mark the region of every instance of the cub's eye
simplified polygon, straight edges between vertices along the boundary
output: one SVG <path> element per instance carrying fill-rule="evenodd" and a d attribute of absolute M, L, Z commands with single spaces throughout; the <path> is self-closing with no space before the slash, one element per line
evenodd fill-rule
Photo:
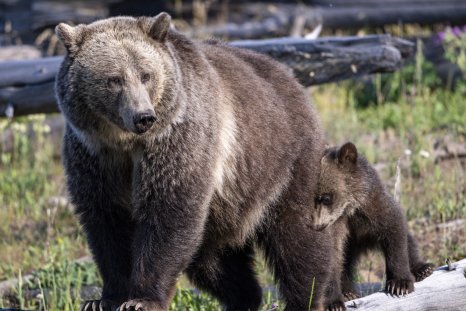
<path fill-rule="evenodd" d="M 112 77 L 108 78 L 108 84 L 112 86 L 121 86 L 123 83 L 123 79 L 120 77 L 114 76 L 116 77 Z"/>
<path fill-rule="evenodd" d="M 332 194 L 328 193 L 324 193 L 326 194 L 318 195 L 316 198 L 317 203 L 324 204 L 322 205 L 329 206 L 333 204 L 333 198 Z"/>
<path fill-rule="evenodd" d="M 146 83 L 150 81 L 151 77 L 149 73 L 144 73 L 141 77 L 141 81 L 142 83 Z"/>
<path fill-rule="evenodd" d="M 323 194 L 321 197 L 321 203 L 324 205 L 329 206 L 333 204 L 333 198 L 331 194 Z"/>

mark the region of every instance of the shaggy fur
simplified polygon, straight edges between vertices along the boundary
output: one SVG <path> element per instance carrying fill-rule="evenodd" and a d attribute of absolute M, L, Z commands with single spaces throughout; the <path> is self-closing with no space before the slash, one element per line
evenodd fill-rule
<path fill-rule="evenodd" d="M 313 277 L 316 283 L 312 308 L 321 310 L 330 273 L 326 262 L 334 247 L 332 238 L 327 231 L 318 232 L 309 228 L 323 146 L 321 129 L 313 107 L 308 104 L 303 90 L 285 68 L 268 57 L 215 42 L 193 42 L 170 28 L 170 17 L 162 12 L 155 18 L 117 17 L 74 27 L 58 24 L 56 32 L 69 51 L 57 76 L 56 92 L 60 108 L 67 120 L 63 154 L 69 193 L 79 216 L 104 282 L 102 300 L 85 303 L 84 310 L 102 307 L 105 311 L 120 305 L 120 310 L 166 310 L 174 293 L 177 278 L 184 270 L 197 286 L 218 298 L 226 310 L 257 310 L 261 301 L 261 291 L 253 271 L 254 244 L 263 250 L 278 282 L 289 311 L 307 310 Z"/>
<path fill-rule="evenodd" d="M 316 206 L 312 224 L 318 230 L 322 230 L 329 226 L 328 230 L 336 233 L 346 246 L 341 248 L 344 252 L 344 259 L 336 255 L 336 261 L 345 266 L 343 275 L 337 268 L 332 279 L 332 285 L 342 281 L 343 293 L 348 300 L 358 297 L 352 283 L 355 265 L 362 254 L 371 249 L 378 249 L 382 251 L 385 257 L 387 281 L 386 286 L 386 291 L 394 295 L 404 295 L 414 290 L 413 284 L 414 280 L 420 281 L 432 273 L 433 265 L 426 263 L 420 259 L 416 243 L 409 233 L 402 209 L 385 188 L 376 172 L 362 155 L 358 154 L 356 147 L 351 143 L 346 143 L 340 148 L 335 147 L 327 149 L 321 161 L 321 168 L 316 199 Z M 344 310 L 344 306 L 342 292 L 338 292 L 339 284 L 328 290 L 327 305 L 331 310 Z"/>

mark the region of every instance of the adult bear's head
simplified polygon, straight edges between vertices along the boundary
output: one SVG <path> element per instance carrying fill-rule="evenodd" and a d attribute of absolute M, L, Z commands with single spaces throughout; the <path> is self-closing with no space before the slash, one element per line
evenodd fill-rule
<path fill-rule="evenodd" d="M 84 135 L 108 144 L 113 145 L 142 139 L 150 133 L 160 134 L 181 115 L 184 108 L 179 106 L 182 101 L 175 99 L 178 94 L 180 75 L 170 38 L 170 16 L 163 12 L 153 18 L 114 17 L 86 25 L 71 26 L 61 23 L 56 28 L 56 33 L 65 46 L 68 52 L 57 77 L 56 92 L 60 108 L 73 128 Z"/>

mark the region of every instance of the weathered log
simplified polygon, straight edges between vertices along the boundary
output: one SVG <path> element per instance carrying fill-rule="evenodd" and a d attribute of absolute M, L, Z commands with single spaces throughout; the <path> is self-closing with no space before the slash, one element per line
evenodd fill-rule
<path fill-rule="evenodd" d="M 4 61 L 0 62 L 0 88 L 8 86 L 22 86 L 53 81 L 63 58 L 59 56 L 57 57 L 51 57 L 38 59 L 17 61 Z"/>
<path fill-rule="evenodd" d="M 46 83 L 19 88 L 13 87 L 0 88 L 0 116 L 7 117 L 17 116 L 40 113 L 47 113 L 58 112 L 58 108 L 55 100 L 54 91 L 54 82 L 50 82 Z"/>
<path fill-rule="evenodd" d="M 427 25 L 438 23 L 444 23 L 461 25 L 466 24 L 466 2 L 457 0 L 431 1 L 399 2 L 392 5 L 386 5 L 383 1 L 374 2 L 370 5 L 364 4 L 349 6 L 342 4 L 332 4 L 316 6 L 288 4 L 276 4 L 260 3 L 232 5 L 231 10 L 242 12 L 247 16 L 257 16 L 243 23 L 237 22 L 231 22 L 218 25 L 213 24 L 193 29 L 187 32 L 192 36 L 204 38 L 211 36 L 232 39 L 251 39 L 274 36 L 285 36 L 289 34 L 295 19 L 303 19 L 306 27 L 313 28 L 322 23 L 324 29 L 330 29 L 372 27 L 378 27 L 391 24 L 404 24 L 415 23 Z"/>
<path fill-rule="evenodd" d="M 0 32 L 7 30 L 4 25 L 11 24 L 11 29 L 22 37 L 30 41 L 29 37 L 33 37 L 34 33 L 48 27 L 53 27 L 60 22 L 66 21 L 74 24 L 85 23 L 89 23 L 99 19 L 108 17 L 109 13 L 105 2 L 99 1 L 42 1 L 20 0 L 11 0 L 7 1 L 0 1 Z"/>
<path fill-rule="evenodd" d="M 228 16 L 241 16 L 240 20 L 233 18 L 229 23 L 195 28 L 187 32 L 198 37 L 209 37 L 213 36 L 232 39 L 251 39 L 274 36 L 284 36 L 289 35 L 295 20 L 303 20 L 306 27 L 313 27 L 318 24 L 323 24 L 324 28 L 345 28 L 376 27 L 390 24 L 405 23 L 417 23 L 424 24 L 445 23 L 462 25 L 466 23 L 466 3 L 461 0 L 418 0 L 414 1 L 392 0 L 387 1 L 377 0 L 358 0 L 350 1 L 340 0 L 336 1 L 326 0 L 316 1 L 309 0 L 300 2 L 307 4 L 279 3 L 250 3 L 243 1 L 228 4 Z M 178 11 L 172 3 L 167 1 L 147 4 L 147 1 L 70 1 L 64 2 L 45 0 L 38 1 L 24 0 L 0 1 L 0 32 L 5 32 L 7 24 L 11 25 L 12 31 L 31 44 L 36 34 L 45 28 L 52 28 L 58 23 L 64 21 L 74 24 L 87 23 L 114 15 L 154 15 L 163 10 L 168 10 L 171 14 L 183 13 Z M 210 12 L 205 12 L 214 20 L 224 13 L 222 8 L 227 6 L 223 3 L 218 3 L 210 6 Z M 192 11 L 191 3 L 186 3 L 182 6 L 190 9 L 186 11 Z M 246 15 L 247 21 L 243 22 Z"/>
<path fill-rule="evenodd" d="M 405 0 L 305 0 L 304 3 L 314 5 L 332 7 L 347 7 L 362 6 L 375 7 L 398 6 L 402 6 L 408 4 L 421 6 L 426 5 L 438 5 L 440 1 L 436 0 L 410 0 L 409 2 Z M 464 0 L 444 0 L 440 3 L 452 5 L 464 3 Z"/>
<path fill-rule="evenodd" d="M 403 66 L 403 60 L 412 55 L 415 46 L 407 41 L 386 35 L 375 35 L 364 37 L 332 38 L 322 38 L 315 40 L 311 40 L 296 38 L 283 38 L 267 40 L 241 41 L 230 42 L 234 46 L 254 50 L 261 53 L 266 54 L 290 67 L 299 81 L 305 86 L 337 81 L 377 72 L 391 72 Z M 56 72 L 62 59 L 60 56 L 36 60 L 0 62 L 0 116 L 17 116 L 35 113 L 46 113 L 58 111 L 55 101 L 53 90 L 53 83 Z"/>
<path fill-rule="evenodd" d="M 39 49 L 33 46 L 29 45 L 11 45 L 9 46 L 4 46 L 0 47 L 0 61 L 11 60 L 19 60 L 32 59 L 36 59 L 41 57 L 41 53 Z"/>
<path fill-rule="evenodd" d="M 369 311 L 390 311 L 401 310 L 405 311 L 436 310 L 464 311 L 466 304 L 466 277 L 465 273 L 466 265 L 466 258 L 460 261 L 449 266 L 443 266 L 436 270 L 431 276 L 420 282 L 415 284 L 415 291 L 403 297 L 393 297 L 385 293 L 380 292 L 345 303 L 348 310 Z"/>
<path fill-rule="evenodd" d="M 360 38 L 326 38 L 311 40 L 293 38 L 247 41 L 238 41 L 230 43 L 233 45 L 254 50 L 260 53 L 267 54 L 290 67 L 299 81 L 305 86 L 327 83 L 360 76 L 377 72 L 392 72 L 401 67 L 403 60 L 410 56 L 414 49 L 414 45 L 407 41 L 386 36 L 368 36 Z"/>

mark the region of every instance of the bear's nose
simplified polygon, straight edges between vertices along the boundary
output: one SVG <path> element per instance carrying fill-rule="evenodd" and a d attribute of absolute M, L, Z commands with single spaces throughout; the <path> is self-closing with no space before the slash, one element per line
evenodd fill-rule
<path fill-rule="evenodd" d="M 136 131 L 138 134 L 142 134 L 149 130 L 152 126 L 153 124 L 156 120 L 154 112 L 144 112 L 142 113 L 136 114 L 133 118 L 134 126 L 135 124 Z"/>

